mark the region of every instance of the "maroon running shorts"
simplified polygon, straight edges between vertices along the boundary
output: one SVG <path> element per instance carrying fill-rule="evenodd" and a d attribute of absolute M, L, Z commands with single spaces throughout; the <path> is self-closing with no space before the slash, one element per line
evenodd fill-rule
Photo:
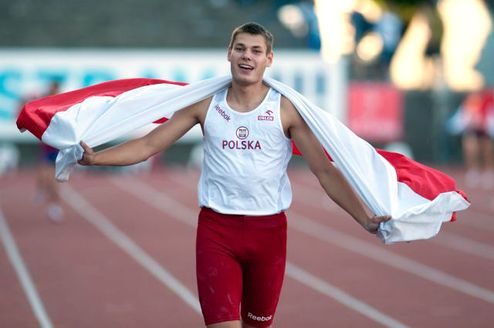
<path fill-rule="evenodd" d="M 196 264 L 199 298 L 206 325 L 227 321 L 239 320 L 241 315 L 244 322 L 254 327 L 267 327 L 272 324 L 283 281 L 286 261 L 286 238 L 287 221 L 284 211 L 278 214 L 263 216 L 225 215 L 216 212 L 208 208 L 202 208 L 199 215 L 196 244 Z"/>

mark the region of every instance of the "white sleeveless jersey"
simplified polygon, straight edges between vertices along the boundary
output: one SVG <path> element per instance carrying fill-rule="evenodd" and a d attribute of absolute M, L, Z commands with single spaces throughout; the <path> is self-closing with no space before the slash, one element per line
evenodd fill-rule
<path fill-rule="evenodd" d="M 291 186 L 286 172 L 287 166 L 292 154 L 291 140 L 284 135 L 280 115 L 280 100 L 281 96 L 277 91 L 270 89 L 262 103 L 254 110 L 247 112 L 238 112 L 229 107 L 226 100 L 228 88 L 214 96 L 208 109 L 204 124 L 204 155 L 202 171 L 198 189 L 200 207 L 208 207 L 223 214 L 266 215 L 274 214 L 286 209 L 290 206 L 292 198 Z"/>

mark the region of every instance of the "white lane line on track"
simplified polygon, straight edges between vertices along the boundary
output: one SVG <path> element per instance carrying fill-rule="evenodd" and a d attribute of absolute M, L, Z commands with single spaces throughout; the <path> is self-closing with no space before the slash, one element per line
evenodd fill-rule
<path fill-rule="evenodd" d="M 377 262 L 385 264 L 395 268 L 418 276 L 422 278 L 482 300 L 494 304 L 494 292 L 471 283 L 467 281 L 453 276 L 441 271 L 386 250 L 371 243 L 362 241 L 355 237 L 335 230 L 313 221 L 301 215 L 290 211 L 290 227 L 305 233 L 320 240 L 373 259 Z"/>
<path fill-rule="evenodd" d="M 183 284 L 141 248 L 125 234 L 114 225 L 113 225 L 109 219 L 100 212 L 80 195 L 68 186 L 64 186 L 63 190 L 61 194 L 64 201 L 68 204 L 82 217 L 97 228 L 104 235 L 118 246 L 143 267 L 158 280 L 178 296 L 197 313 L 201 314 L 199 302 L 196 296 Z"/>
<path fill-rule="evenodd" d="M 309 287 L 331 298 L 335 298 L 339 302 L 380 323 L 387 327 L 400 328 L 408 327 L 400 322 L 390 317 L 383 314 L 367 304 L 357 299 L 340 289 L 300 268 L 289 263 L 287 263 L 286 270 L 287 275 Z"/>
<path fill-rule="evenodd" d="M 437 236 L 430 239 L 430 241 L 455 250 L 491 260 L 494 260 L 494 247 L 484 243 L 473 240 L 469 238 L 461 237 L 452 233 L 443 231 Z M 331 213 L 335 213 L 335 211 L 340 211 L 344 213 L 340 208 L 332 208 L 325 205 L 324 200 L 321 202 L 314 202 L 314 199 L 321 199 L 321 195 L 325 195 L 323 192 L 319 192 L 314 188 L 297 185 L 297 197 L 301 198 L 301 201 L 309 206 L 318 210 L 322 210 Z M 473 225 L 467 220 L 461 220 L 466 225 Z M 325 196 L 326 202 L 333 203 L 330 199 Z M 483 229 L 493 229 L 484 225 Z M 454 225 L 458 223 L 450 223 Z"/>
<path fill-rule="evenodd" d="M 438 235 L 435 241 L 450 248 L 467 253 L 481 257 L 486 258 L 484 259 L 494 260 L 494 247 L 489 245 L 466 238 L 453 233 L 447 232 L 449 233 L 443 233 Z"/>
<path fill-rule="evenodd" d="M 342 248 L 373 259 L 378 262 L 415 275 L 421 278 L 451 289 L 485 301 L 494 304 L 494 292 L 490 290 L 476 285 L 465 280 L 461 279 L 439 270 L 383 249 L 371 243 L 363 241 L 357 238 L 316 222 L 290 210 L 290 218 L 289 227 L 303 232 L 324 242 L 330 243 Z M 304 201 L 312 203 L 314 193 L 304 189 L 305 193 L 303 197 L 307 197 Z M 173 176 L 172 179 L 177 183 L 186 183 L 177 177 Z"/>
<path fill-rule="evenodd" d="M 286 272 L 287 276 L 312 289 L 319 292 L 324 295 L 329 297 L 374 321 L 388 327 L 404 328 L 408 326 L 388 316 L 367 304 L 362 302 L 327 282 L 311 274 L 292 263 L 287 262 L 287 268 Z M 123 179 L 112 179 L 111 181 L 123 190 L 162 211 L 168 216 L 173 218 L 192 227 L 197 227 L 197 221 L 197 212 L 170 197 L 169 195 L 154 188 L 136 179 L 132 179 L 132 183 L 123 181 Z"/>
<path fill-rule="evenodd" d="M 192 227 L 197 227 L 198 210 L 193 210 L 183 205 L 182 203 L 175 200 L 164 193 L 148 185 L 137 179 L 117 179 L 113 178 L 111 182 L 126 192 L 145 202 L 159 210 L 165 212 L 167 216 L 171 216 L 176 220 Z"/>
<path fill-rule="evenodd" d="M 27 268 L 22 258 L 10 229 L 2 211 L 0 210 L 0 236 L 9 259 L 15 270 L 22 287 L 27 297 L 32 310 L 39 323 L 42 328 L 51 328 L 53 325 L 47 313 Z"/>

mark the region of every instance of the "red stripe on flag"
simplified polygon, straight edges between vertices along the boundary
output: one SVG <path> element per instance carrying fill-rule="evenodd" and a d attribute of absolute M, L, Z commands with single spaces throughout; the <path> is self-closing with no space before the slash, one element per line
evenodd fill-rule
<path fill-rule="evenodd" d="M 467 195 L 461 190 L 457 188 L 455 180 L 446 174 L 427 166 L 417 162 L 401 154 L 386 151 L 378 149 L 378 153 L 386 159 L 394 168 L 396 170 L 398 181 L 406 184 L 416 193 L 429 200 L 433 200 L 442 193 L 454 191 L 461 195 L 464 199 L 468 201 Z M 454 212 L 451 217 L 451 221 L 456 221 L 456 213 Z"/>
<path fill-rule="evenodd" d="M 149 85 L 165 83 L 184 86 L 188 83 L 184 83 L 157 79 L 141 78 L 134 78 L 132 79 L 122 79 L 105 82 L 84 88 L 55 95 L 45 97 L 35 100 L 29 102 L 24 105 L 16 121 L 17 127 L 22 130 L 27 129 L 34 135 L 41 140 L 41 137 L 48 126 L 52 118 L 57 112 L 64 111 L 90 97 L 97 96 L 104 96 L 115 97 L 127 91 Z"/>
<path fill-rule="evenodd" d="M 399 181 L 408 185 L 418 194 L 427 199 L 432 200 L 441 193 L 451 191 L 458 191 L 466 200 L 466 195 L 459 190 L 456 189 L 456 184 L 454 180 L 446 174 L 417 162 L 401 154 L 382 150 L 378 150 L 378 153 L 391 163 L 397 172 L 398 180 Z"/>

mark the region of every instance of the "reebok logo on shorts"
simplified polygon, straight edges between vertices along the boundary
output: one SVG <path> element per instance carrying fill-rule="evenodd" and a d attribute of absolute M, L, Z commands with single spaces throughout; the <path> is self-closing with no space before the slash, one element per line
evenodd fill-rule
<path fill-rule="evenodd" d="M 265 322 L 270 320 L 272 319 L 272 315 L 266 316 L 268 317 L 262 316 L 257 316 L 249 312 L 248 311 L 247 317 L 251 319 L 257 321 Z"/>

